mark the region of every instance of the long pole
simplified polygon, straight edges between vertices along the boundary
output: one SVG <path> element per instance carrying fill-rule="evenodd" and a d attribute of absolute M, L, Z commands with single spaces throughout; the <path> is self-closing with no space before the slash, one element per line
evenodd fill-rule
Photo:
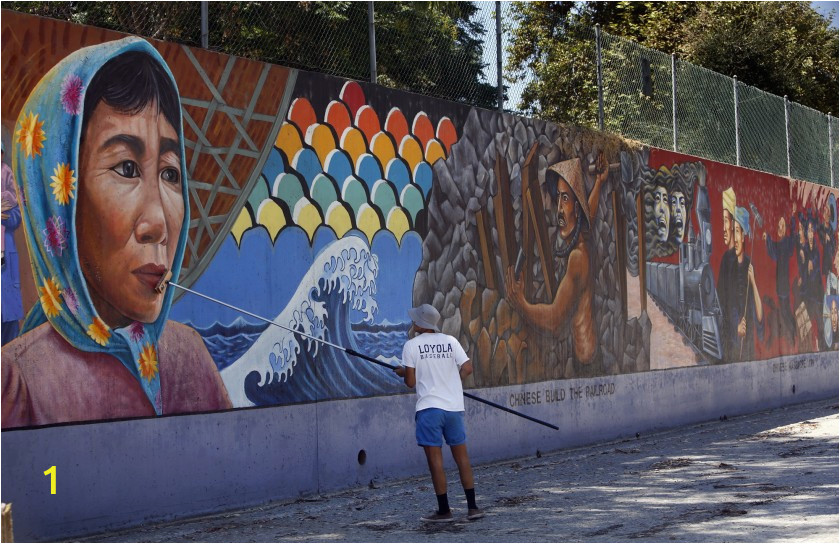
<path fill-rule="evenodd" d="M 376 49 L 375 35 L 374 12 L 374 1 L 368 1 L 368 20 L 369 42 L 370 74 L 371 72 L 371 83 L 377 83 L 377 72 Z"/>
<path fill-rule="evenodd" d="M 360 353 L 356 351 L 304 333 L 300 331 L 289 328 L 266 318 L 240 308 L 180 285 L 169 280 L 167 283 L 172 286 L 210 301 L 255 318 L 285 330 L 345 352 L 352 356 L 358 357 L 367 361 L 393 370 L 397 367 Z M 464 396 L 468 398 L 485 404 L 523 418 L 559 431 L 559 427 L 485 399 L 476 396 L 464 391 Z"/>
<path fill-rule="evenodd" d="M 200 5 L 201 9 L 200 11 L 201 39 L 201 48 L 207 49 L 209 45 L 208 34 L 208 1 L 202 1 Z"/>
<path fill-rule="evenodd" d="M 829 160 L 830 182 L 830 186 L 834 187 L 834 174 L 833 153 L 832 130 L 831 115 L 829 111 L 829 114 L 826 116 L 828 120 L 828 152 Z"/>
<path fill-rule="evenodd" d="M 733 91 L 734 113 L 735 142 L 736 154 L 736 165 L 741 166 L 740 157 L 740 142 L 739 119 L 739 104 L 738 81 L 737 75 L 733 75 Z"/>
<path fill-rule="evenodd" d="M 791 176 L 791 162 L 790 153 L 791 149 L 790 138 L 789 106 L 788 97 L 786 94 L 784 97 L 785 129 L 786 139 L 786 149 L 787 171 L 787 177 L 790 178 Z"/>
<path fill-rule="evenodd" d="M 677 142 L 678 138 L 677 127 L 677 102 L 676 65 L 676 58 L 674 52 L 671 55 L 672 103 L 672 111 L 673 145 L 673 151 L 677 151 L 678 144 Z"/>
<path fill-rule="evenodd" d="M 501 13 L 501 1 L 495 1 L 496 21 L 496 41 L 497 71 L 497 95 L 498 111 L 503 112 L 504 103 L 503 90 L 502 56 L 502 36 Z"/>
<path fill-rule="evenodd" d="M 596 63 L 597 75 L 598 97 L 598 126 L 600 131 L 604 131 L 604 108 L 602 66 L 601 33 L 600 24 L 597 24 L 595 28 L 596 50 Z"/>

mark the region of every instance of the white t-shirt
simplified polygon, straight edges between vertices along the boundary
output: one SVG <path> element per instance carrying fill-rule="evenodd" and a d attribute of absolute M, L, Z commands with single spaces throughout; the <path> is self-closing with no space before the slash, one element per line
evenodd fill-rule
<path fill-rule="evenodd" d="M 416 411 L 431 408 L 437 408 L 448 411 L 464 411 L 463 391 L 459 371 L 460 367 L 469 359 L 462 347 L 454 337 L 440 333 L 423 333 L 408 341 L 403 348 L 402 361 L 404 366 L 416 369 L 416 389 L 418 397 Z"/>

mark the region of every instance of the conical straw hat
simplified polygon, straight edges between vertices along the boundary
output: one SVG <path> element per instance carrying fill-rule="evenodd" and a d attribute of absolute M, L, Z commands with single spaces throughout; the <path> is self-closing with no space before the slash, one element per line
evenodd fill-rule
<path fill-rule="evenodd" d="M 580 205 L 583 214 L 586 220 L 587 226 L 590 226 L 590 212 L 587 197 L 584 186 L 581 162 L 579 158 L 574 158 L 551 165 L 548 169 L 558 174 L 571 188 Z"/>

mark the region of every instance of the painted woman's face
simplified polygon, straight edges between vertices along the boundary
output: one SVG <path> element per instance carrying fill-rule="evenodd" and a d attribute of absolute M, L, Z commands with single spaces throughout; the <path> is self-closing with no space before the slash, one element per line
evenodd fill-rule
<path fill-rule="evenodd" d="M 178 134 L 153 103 L 135 115 L 122 113 L 101 101 L 89 119 L 81 142 L 79 190 L 76 218 L 79 259 L 93 304 L 102 319 L 113 328 L 125 326 L 133 321 L 154 322 L 160 313 L 164 296 L 153 289 L 167 269 L 172 267 L 185 210 L 181 189 L 182 177 Z"/>
<path fill-rule="evenodd" d="M 670 210 L 667 190 L 661 186 L 656 186 L 653 193 L 654 201 L 654 217 L 657 229 L 657 238 L 664 243 L 668 240 L 670 217 Z"/>

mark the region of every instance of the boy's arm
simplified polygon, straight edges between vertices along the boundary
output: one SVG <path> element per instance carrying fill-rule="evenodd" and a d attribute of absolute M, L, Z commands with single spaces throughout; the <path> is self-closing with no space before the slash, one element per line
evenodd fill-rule
<path fill-rule="evenodd" d="M 459 373 L 461 381 L 466 380 L 473 372 L 473 366 L 471 361 L 468 360 L 464 363 L 463 363 L 459 369 Z"/>
<path fill-rule="evenodd" d="M 405 369 L 404 383 L 405 383 L 407 387 L 412 388 L 416 387 L 416 369 L 412 367 L 404 367 Z"/>

